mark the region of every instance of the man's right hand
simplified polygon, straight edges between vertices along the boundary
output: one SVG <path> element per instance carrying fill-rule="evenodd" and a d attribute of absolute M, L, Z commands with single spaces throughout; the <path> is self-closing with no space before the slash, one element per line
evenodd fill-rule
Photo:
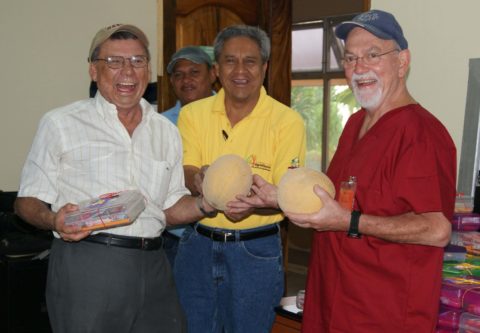
<path fill-rule="evenodd" d="M 46 203 L 34 197 L 17 197 L 15 204 L 15 213 L 25 221 L 43 230 L 52 230 L 57 232 L 64 241 L 78 241 L 88 236 L 92 231 L 83 231 L 78 227 L 65 226 L 64 222 L 66 213 L 78 210 L 78 206 L 70 203 L 65 205 L 56 213 L 52 212 Z"/>
<path fill-rule="evenodd" d="M 91 231 L 83 231 L 80 227 L 76 226 L 68 226 L 64 224 L 66 214 L 78 210 L 78 205 L 70 204 L 70 203 L 65 205 L 54 215 L 53 228 L 60 236 L 64 241 L 78 241 L 90 235 Z"/>

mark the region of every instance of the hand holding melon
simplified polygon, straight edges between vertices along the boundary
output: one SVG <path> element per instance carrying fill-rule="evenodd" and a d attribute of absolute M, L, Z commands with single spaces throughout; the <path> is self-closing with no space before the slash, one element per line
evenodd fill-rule
<path fill-rule="evenodd" d="M 203 195 L 210 205 L 218 210 L 225 210 L 227 202 L 235 200 L 237 195 L 248 195 L 252 185 L 252 172 L 250 166 L 244 159 L 237 155 L 232 154 L 228 154 L 219 157 L 209 166 L 205 173 L 202 187 Z"/>
<path fill-rule="evenodd" d="M 322 188 L 333 198 L 335 197 L 335 186 L 325 173 L 301 166 L 300 168 L 290 169 L 285 173 L 278 184 L 277 199 L 279 207 L 285 212 L 294 213 L 307 214 L 317 212 L 323 207 L 323 203 L 319 197 L 314 192 L 314 185 L 317 184 Z"/>

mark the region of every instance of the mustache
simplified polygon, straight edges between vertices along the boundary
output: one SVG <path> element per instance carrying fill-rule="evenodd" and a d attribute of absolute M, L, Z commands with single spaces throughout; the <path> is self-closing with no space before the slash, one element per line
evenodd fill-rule
<path fill-rule="evenodd" d="M 371 71 L 370 71 L 366 73 L 357 74 L 359 73 L 353 73 L 352 75 L 351 82 L 353 87 L 358 87 L 357 81 L 366 80 L 373 80 L 380 81 L 379 78 L 375 72 Z"/>

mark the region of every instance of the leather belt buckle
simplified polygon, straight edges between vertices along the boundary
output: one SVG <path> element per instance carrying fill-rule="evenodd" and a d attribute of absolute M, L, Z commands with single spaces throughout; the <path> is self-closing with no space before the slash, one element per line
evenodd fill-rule
<path fill-rule="evenodd" d="M 238 230 L 232 231 L 214 230 L 204 227 L 198 223 L 195 229 L 199 234 L 209 238 L 210 240 L 215 241 L 221 242 L 240 241 L 245 241 L 259 238 L 273 235 L 278 233 L 278 226 L 276 225 L 271 228 L 256 231 L 252 231 L 244 233 Z M 238 237 L 236 234 L 238 231 Z"/>
<path fill-rule="evenodd" d="M 233 233 L 229 232 L 225 232 L 224 235 L 224 242 L 227 242 L 229 237 L 233 235 Z"/>

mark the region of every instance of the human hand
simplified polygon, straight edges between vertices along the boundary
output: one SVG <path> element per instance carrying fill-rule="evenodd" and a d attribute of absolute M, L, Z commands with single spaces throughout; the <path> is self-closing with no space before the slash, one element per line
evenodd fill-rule
<path fill-rule="evenodd" d="M 226 217 L 232 222 L 236 223 L 241 221 L 249 216 L 254 212 L 254 208 L 249 206 L 242 202 L 237 200 L 233 201 L 231 201 L 226 204 L 227 208 L 223 212 Z"/>
<path fill-rule="evenodd" d="M 231 220 L 236 222 L 247 217 L 253 213 L 256 208 L 271 208 L 278 209 L 277 199 L 276 201 L 277 193 L 277 187 L 274 185 L 269 183 L 259 175 L 255 174 L 253 177 L 253 182 L 250 193 L 247 195 L 237 195 L 235 200 L 231 201 L 226 204 L 227 210 L 223 213 Z"/>
<path fill-rule="evenodd" d="M 323 201 L 323 207 L 318 211 L 313 213 L 307 214 L 284 212 L 290 221 L 296 225 L 303 228 L 312 228 L 318 231 L 344 231 L 348 230 L 351 212 L 348 210 L 341 207 L 339 203 L 330 197 L 330 195 L 318 185 L 314 185 L 314 193 Z"/>
<path fill-rule="evenodd" d="M 84 231 L 78 226 L 69 226 L 65 225 L 65 215 L 68 213 L 73 212 L 78 210 L 78 205 L 68 203 L 61 208 L 54 216 L 54 229 L 60 236 L 63 240 L 68 241 L 78 241 L 90 235 L 91 231 Z"/>
<path fill-rule="evenodd" d="M 236 199 L 242 202 L 250 207 L 259 208 L 271 208 L 278 209 L 277 196 L 277 188 L 275 185 L 271 184 L 264 179 L 260 176 L 254 173 L 253 178 L 253 183 L 249 195 L 240 195 L 236 196 Z"/>

